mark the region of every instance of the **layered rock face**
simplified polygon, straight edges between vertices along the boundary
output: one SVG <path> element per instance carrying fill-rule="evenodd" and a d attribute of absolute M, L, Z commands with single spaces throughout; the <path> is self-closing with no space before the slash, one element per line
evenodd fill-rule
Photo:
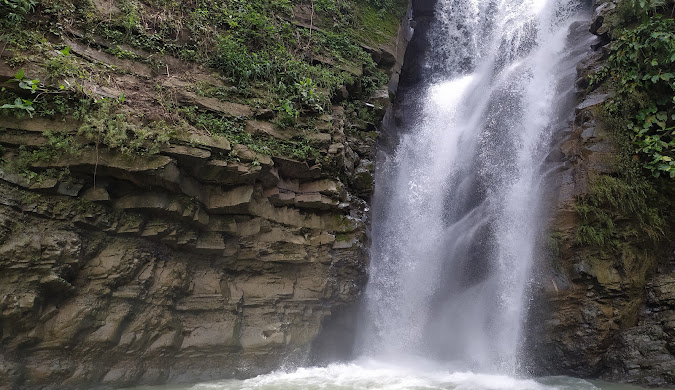
<path fill-rule="evenodd" d="M 342 106 L 335 106 L 314 120 L 315 131 L 304 135 L 323 158 L 315 165 L 288 157 L 269 156 L 200 129 L 175 134 L 156 154 L 130 155 L 79 138 L 77 121 L 1 118 L 0 142 L 5 161 L 15 161 L 25 148 L 38 150 L 51 142 L 50 137 L 66 135 L 82 142 L 79 150 L 52 158 L 30 160 L 30 172 L 64 172 L 68 174 L 33 177 L 6 169 L 0 170 L 0 379 L 0 389 L 105 388 L 250 376 L 288 365 L 306 363 L 312 346 L 334 321 L 350 321 L 354 318 L 335 317 L 354 305 L 366 278 L 368 202 L 372 191 L 376 132 L 362 123 L 349 123 Z M 177 102 L 230 118 L 246 119 L 245 131 L 284 141 L 296 135 L 273 124 L 271 110 L 199 96 L 190 89 L 196 83 L 214 82 L 202 69 L 173 59 L 165 75 L 144 74 L 145 65 L 129 61 L 122 75 L 113 75 L 113 82 L 96 90 L 105 96 L 134 98 L 135 94 L 155 85 Z M 389 93 L 394 92 L 407 40 L 403 28 L 383 46 L 367 49 L 392 79 L 391 87 L 377 92 L 369 104 L 382 115 L 388 104 Z M 69 46 L 80 58 L 122 67 L 121 60 L 74 41 Z M 12 79 L 15 70 L 2 68 L 4 79 Z"/>
<path fill-rule="evenodd" d="M 22 177 L 3 172 L 0 247 L 2 374 L 4 387 L 36 388 L 47 385 L 73 387 L 97 381 L 111 386 L 256 374 L 281 365 L 285 359 L 302 359 L 325 319 L 334 311 L 355 301 L 364 279 L 367 204 L 340 181 L 302 162 L 256 154 L 242 146 L 235 147 L 239 161 L 218 159 L 217 152 L 231 148 L 224 141 L 217 146 L 170 144 L 157 155 L 131 158 L 102 149 L 98 154 L 88 150 L 76 157 L 57 160 L 49 165 L 69 167 L 74 176 L 62 181 L 50 179 L 30 184 Z M 348 147 L 338 109 L 333 110 L 325 135 L 339 141 L 335 147 L 343 156 Z M 40 142 L 43 136 L 15 128 L 2 133 L 2 142 L 8 146 L 10 136 Z M 95 187 L 91 175 L 96 165 Z"/>
<path fill-rule="evenodd" d="M 675 253 L 667 238 L 657 245 L 649 240 L 645 231 L 636 231 L 623 240 L 620 253 L 580 242 L 583 210 L 581 204 L 603 177 L 617 177 L 620 173 L 619 148 L 598 108 L 611 96 L 611 91 L 586 92 L 590 75 L 601 68 L 608 54 L 608 27 L 603 25 L 603 19 L 617 4 L 609 2 L 598 5 L 590 30 L 599 37 L 588 56 L 579 63 L 576 85 L 580 93 L 573 120 L 550 159 L 563 163 L 553 179 L 560 187 L 555 196 L 548 251 L 552 253 L 550 262 L 538 270 L 539 284 L 534 294 L 527 350 L 532 354 L 534 371 L 539 374 L 560 374 L 660 386 L 675 384 Z M 619 225 L 637 221 L 619 221 Z M 609 211 L 619 206 L 608 205 Z"/>

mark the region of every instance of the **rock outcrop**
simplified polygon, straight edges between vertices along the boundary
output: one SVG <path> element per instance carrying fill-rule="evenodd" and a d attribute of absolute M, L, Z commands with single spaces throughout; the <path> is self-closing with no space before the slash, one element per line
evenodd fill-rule
<path fill-rule="evenodd" d="M 5 388 L 41 388 L 45 385 L 75 387 L 98 383 L 115 387 L 138 383 L 154 383 L 256 374 L 303 357 L 331 313 L 354 302 L 364 281 L 367 203 L 350 193 L 351 189 L 322 170 L 294 160 L 256 154 L 238 144 L 238 161 L 218 158 L 218 146 L 171 144 L 156 155 L 129 157 L 107 150 L 83 150 L 79 155 L 37 164 L 40 168 L 69 167 L 71 174 L 63 180 L 51 178 L 33 183 L 16 174 L 2 172 L 0 216 L 3 231 L 0 236 L 0 317 L 2 346 L 0 372 Z M 38 141 L 42 135 L 4 129 L 2 142 L 12 154 L 7 134 L 29 136 Z M 330 130 L 338 140 L 342 130 L 336 108 Z M 349 147 L 342 135 L 341 150 Z"/>
<path fill-rule="evenodd" d="M 106 40 L 72 30 L 67 45 L 75 60 L 115 70 L 105 82 L 84 85 L 94 96 L 128 101 L 143 119 L 165 114 L 169 125 L 172 113 L 156 107 L 166 95 L 174 108 L 192 107 L 242 126 L 244 133 L 271 140 L 270 145 L 301 137 L 318 155 L 304 160 L 280 153 L 265 154 L 219 135 L 208 126 L 173 129 L 169 142 L 156 143 L 157 153 L 130 154 L 83 136 L 78 119 L 0 116 L 0 142 L 4 162 L 0 176 L 0 389 L 91 389 L 252 376 L 287 365 L 305 364 L 312 348 L 335 323 L 351 323 L 353 316 L 344 315 L 352 310 L 366 280 L 369 202 L 373 187 L 376 133 L 373 123 L 348 117 L 343 106 L 334 105 L 321 114 L 312 113 L 311 128 L 285 128 L 275 123 L 277 111 L 195 93 L 196 88 L 227 88 L 204 67 L 162 55 L 167 71 L 158 72 L 146 63 L 107 54 Z M 387 36 L 378 47 L 365 47 L 377 66 L 392 79 L 364 103 L 374 119 L 382 116 L 396 87 L 407 42 L 407 27 L 400 27 L 397 36 Z M 1 81 L 12 80 L 16 71 L 0 60 Z M 78 146 L 53 153 L 53 143 L 67 140 Z M 346 86 L 335 93 L 345 99 L 356 86 Z M 41 64 L 27 63 L 24 67 L 39 74 Z M 124 45 L 138 59 L 144 53 Z M 12 54 L 3 50 L 2 59 L 10 61 Z M 299 28 L 315 28 L 294 20 Z"/>
<path fill-rule="evenodd" d="M 611 91 L 596 90 L 589 92 L 589 76 L 601 68 L 608 54 L 609 28 L 602 22 L 617 5 L 612 2 L 605 2 L 597 7 L 590 30 L 599 37 L 588 56 L 578 64 L 576 85 L 580 92 L 574 118 L 550 158 L 561 163 L 553 179 L 559 187 L 554 197 L 550 239 L 547 244 L 551 262 L 538 268 L 538 284 L 533 295 L 527 350 L 532 356 L 532 369 L 536 374 L 554 375 L 559 374 L 659 386 L 675 384 L 675 294 L 673 286 L 675 275 L 675 252 L 667 237 L 658 244 L 649 239 L 649 233 L 639 228 L 623 237 L 619 249 L 610 250 L 584 241 L 583 218 L 583 200 L 603 185 L 601 181 L 621 176 L 620 148 L 599 108 L 611 95 Z M 638 221 L 622 220 L 616 228 L 633 223 L 639 226 Z M 608 204 L 603 206 L 613 213 L 620 206 Z"/>

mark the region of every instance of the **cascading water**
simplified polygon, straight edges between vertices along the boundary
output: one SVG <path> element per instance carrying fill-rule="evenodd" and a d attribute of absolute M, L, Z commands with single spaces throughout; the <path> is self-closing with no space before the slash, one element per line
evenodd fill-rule
<path fill-rule="evenodd" d="M 370 278 L 366 293 L 366 318 L 360 340 L 363 354 L 396 360 L 403 355 L 416 355 L 483 371 L 513 373 L 517 367 L 521 324 L 526 305 L 526 291 L 540 228 L 541 165 L 549 149 L 552 124 L 556 117 L 558 84 L 564 76 L 574 72 L 574 66 L 564 61 L 568 29 L 580 7 L 578 0 L 440 0 L 431 38 L 433 48 L 427 64 L 433 80 L 422 92 L 422 105 L 417 122 L 405 129 L 394 152 L 379 159 L 374 204 Z"/>

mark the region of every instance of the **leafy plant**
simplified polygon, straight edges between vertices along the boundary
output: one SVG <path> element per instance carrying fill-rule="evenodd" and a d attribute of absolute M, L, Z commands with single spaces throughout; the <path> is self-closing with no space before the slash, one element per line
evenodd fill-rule
<path fill-rule="evenodd" d="M 46 64 L 47 68 L 50 73 L 50 78 L 54 80 L 62 79 L 71 77 L 82 78 L 86 77 L 88 74 L 87 70 L 70 54 L 71 47 L 67 45 L 64 49 L 57 51 L 57 54 L 51 58 L 47 60 Z"/>
<path fill-rule="evenodd" d="M 319 112 L 323 111 L 322 105 L 325 104 L 325 98 L 318 93 L 316 85 L 311 78 L 306 78 L 295 83 L 295 87 L 297 90 L 301 103 L 315 111 Z"/>
<path fill-rule="evenodd" d="M 650 14 L 659 9 L 667 5 L 667 0 L 621 0 L 618 5 L 623 15 L 623 20 L 629 20 L 637 17 L 641 22 L 646 22 L 649 18 Z"/>
<path fill-rule="evenodd" d="M 127 154 L 154 154 L 158 152 L 160 146 L 169 142 L 171 137 L 171 131 L 163 121 L 153 123 L 151 127 L 143 126 L 133 123 L 123 109 L 119 100 L 104 98 L 96 102 L 98 109 L 85 117 L 85 121 L 79 129 L 78 134 L 82 135 L 89 140 L 94 142 L 98 151 L 99 145 L 104 145 L 112 149 L 116 149 Z"/>
<path fill-rule="evenodd" d="M 296 123 L 298 119 L 299 115 L 299 111 L 295 107 L 294 103 L 288 99 L 283 99 L 279 101 L 279 106 L 276 108 L 280 115 L 279 120 L 279 125 L 284 126 L 290 126 Z"/>
<path fill-rule="evenodd" d="M 23 70 L 21 69 L 15 74 L 14 78 L 6 82 L 6 84 L 16 83 L 20 89 L 26 90 L 33 94 L 39 90 L 39 80 L 26 78 Z M 13 103 L 7 103 L 0 106 L 0 109 L 5 109 L 25 111 L 31 118 L 36 110 L 33 106 L 33 100 L 29 99 L 24 99 L 20 97 L 16 97 Z M 6 91 L 6 87 L 2 87 L 2 92 Z"/>
<path fill-rule="evenodd" d="M 17 155 L 10 161 L 6 165 L 9 170 L 19 173 L 30 182 L 42 180 L 47 177 L 61 177 L 68 174 L 64 171 L 51 169 L 40 173 L 36 172 L 31 169 L 32 164 L 39 162 L 51 161 L 61 156 L 71 154 L 77 154 L 80 146 L 76 144 L 72 136 L 65 134 L 54 133 L 50 131 L 46 131 L 42 134 L 47 138 L 47 142 L 44 146 L 34 149 L 30 149 L 23 145 L 19 147 Z"/>
<path fill-rule="evenodd" d="M 675 21 L 656 16 L 633 28 L 627 29 L 620 33 L 612 43 L 610 56 L 605 67 L 593 78 L 593 84 L 597 85 L 599 81 L 607 79 L 615 92 L 615 96 L 605 105 L 610 115 L 621 117 L 625 119 L 627 129 L 633 133 L 634 150 L 643 163 L 644 167 L 656 177 L 663 175 L 675 178 Z"/>
<path fill-rule="evenodd" d="M 298 136 L 291 140 L 281 140 L 263 135 L 254 135 L 245 131 L 245 122 L 244 118 L 228 118 L 224 116 L 206 112 L 198 112 L 195 107 L 191 107 L 181 110 L 181 113 L 189 123 L 198 128 L 206 129 L 212 133 L 224 136 L 231 142 L 244 145 L 256 152 L 263 154 L 296 158 L 304 160 L 308 159 L 319 160 L 319 153 L 304 136 Z"/>
<path fill-rule="evenodd" d="M 14 78 L 6 82 L 6 84 L 10 84 L 14 82 L 17 83 L 19 88 L 21 89 L 30 91 L 32 94 L 38 91 L 40 81 L 37 79 L 30 79 L 25 77 L 25 73 L 23 69 L 21 69 L 15 74 Z M 2 89 L 3 91 L 7 88 L 3 87 Z"/>
<path fill-rule="evenodd" d="M 33 104 L 32 100 L 26 99 L 16 98 L 13 104 L 3 104 L 0 109 L 9 109 L 22 110 L 26 112 L 31 118 L 36 109 L 31 105 Z"/>
<path fill-rule="evenodd" d="M 0 0 L 0 15 L 5 15 L 5 22 L 11 25 L 15 25 L 23 21 L 27 15 L 33 12 L 38 2 L 35 0 Z"/>

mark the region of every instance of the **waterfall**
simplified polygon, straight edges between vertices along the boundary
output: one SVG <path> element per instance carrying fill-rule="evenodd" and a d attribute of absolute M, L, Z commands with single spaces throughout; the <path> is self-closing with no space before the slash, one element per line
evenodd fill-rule
<path fill-rule="evenodd" d="M 559 85 L 575 73 L 574 62 L 565 60 L 570 50 L 565 43 L 570 25 L 579 17 L 581 3 L 571 0 L 439 0 L 431 36 L 432 48 L 424 65 L 431 80 L 416 92 L 421 103 L 413 123 L 399 130 L 400 138 L 394 152 L 381 151 L 378 161 L 373 209 L 371 261 L 358 349 L 366 356 L 398 361 L 411 356 L 452 363 L 458 368 L 511 374 L 517 371 L 522 322 L 527 306 L 527 293 L 532 266 L 537 257 L 536 245 L 545 226 L 542 210 L 543 164 L 555 125 L 560 116 Z"/>
<path fill-rule="evenodd" d="M 435 20 L 430 29 L 431 50 L 424 62 L 424 81 L 406 90 L 402 105 L 398 107 L 397 142 L 391 149 L 384 142 L 378 153 L 373 206 L 369 278 L 357 334 L 357 358 L 352 361 L 311 367 L 289 368 L 245 380 L 228 380 L 197 385 L 189 389 L 258 390 L 304 389 L 311 390 L 357 390 L 466 389 L 489 390 L 591 390 L 624 388 L 567 377 L 526 378 L 519 370 L 523 321 L 527 311 L 533 266 L 541 258 L 537 244 L 546 234 L 545 195 L 555 190 L 547 187 L 546 174 L 559 165 L 547 160 L 557 129 L 566 127 L 573 110 L 576 63 L 585 56 L 592 39 L 587 31 L 588 10 L 577 0 L 438 0 Z"/>

